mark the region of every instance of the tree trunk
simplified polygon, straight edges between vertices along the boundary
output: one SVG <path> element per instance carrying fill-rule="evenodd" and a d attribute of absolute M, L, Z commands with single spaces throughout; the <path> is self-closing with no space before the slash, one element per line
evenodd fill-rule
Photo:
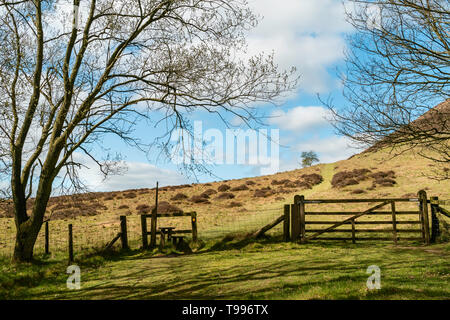
<path fill-rule="evenodd" d="M 32 261 L 33 257 L 33 252 L 35 243 L 42 225 L 42 223 L 38 223 L 30 219 L 24 223 L 22 223 L 17 231 L 16 235 L 16 239 L 13 258 L 13 261 L 20 262 L 26 262 Z"/>

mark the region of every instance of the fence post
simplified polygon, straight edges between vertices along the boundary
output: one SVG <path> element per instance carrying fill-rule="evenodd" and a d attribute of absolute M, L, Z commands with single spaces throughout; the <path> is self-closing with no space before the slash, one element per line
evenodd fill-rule
<path fill-rule="evenodd" d="M 193 241 L 196 242 L 198 241 L 197 226 L 197 214 L 196 212 L 192 212 L 191 214 L 192 232 Z"/>
<path fill-rule="evenodd" d="M 69 224 L 68 227 L 69 235 L 68 233 L 69 238 L 68 240 L 69 258 L 69 263 L 73 262 L 74 261 L 73 246 L 73 235 L 72 224 Z"/>
<path fill-rule="evenodd" d="M 430 244 L 430 235 L 429 224 L 428 211 L 427 196 L 426 191 L 422 190 L 420 190 L 418 194 L 419 200 L 420 198 L 421 208 L 422 220 L 423 224 L 424 238 L 426 244 Z"/>
<path fill-rule="evenodd" d="M 121 237 L 122 249 L 129 249 L 128 242 L 127 231 L 127 227 L 126 216 L 120 216 L 120 221 Z"/>
<path fill-rule="evenodd" d="M 356 243 L 355 234 L 356 230 L 355 229 L 355 219 L 353 219 L 351 220 L 352 230 L 352 243 L 354 244 Z"/>
<path fill-rule="evenodd" d="M 151 228 L 150 243 L 150 247 L 153 248 L 156 246 L 156 239 L 157 233 L 156 235 L 157 225 L 157 210 L 156 208 L 152 210 L 151 217 Z"/>
<path fill-rule="evenodd" d="M 158 201 L 159 189 L 159 182 L 157 182 L 156 187 L 155 206 L 151 213 L 151 228 L 150 247 L 152 248 L 156 247 L 156 243 L 157 221 Z"/>
<path fill-rule="evenodd" d="M 299 201 L 300 201 L 299 206 L 300 225 L 300 229 L 301 241 L 303 244 L 305 241 L 306 236 L 305 234 L 306 230 L 305 219 L 305 202 L 304 204 L 305 197 L 302 195 L 301 194 Z"/>
<path fill-rule="evenodd" d="M 283 231 L 283 239 L 286 243 L 287 242 L 290 240 L 290 206 L 291 205 L 287 204 L 285 205 L 284 206 L 284 212 Z"/>
<path fill-rule="evenodd" d="M 147 229 L 147 224 L 146 215 L 141 215 L 141 221 L 142 239 L 142 245 L 143 249 L 147 249 L 148 247 Z"/>
<path fill-rule="evenodd" d="M 296 195 L 294 198 L 294 203 L 291 208 L 291 240 L 293 241 L 297 241 L 300 235 L 301 230 L 300 229 L 300 217 L 299 206 L 298 204 L 300 200 L 300 196 Z"/>
<path fill-rule="evenodd" d="M 392 219 L 393 227 L 393 231 L 394 243 L 397 244 L 397 227 L 396 218 L 396 214 L 395 201 L 391 202 Z"/>
<path fill-rule="evenodd" d="M 50 222 L 46 221 L 45 226 L 45 253 L 46 255 L 50 254 L 49 249 L 49 223 Z"/>
<path fill-rule="evenodd" d="M 430 197 L 431 209 L 431 220 L 432 218 L 431 227 L 432 227 L 431 232 L 431 240 L 430 238 L 431 243 L 435 243 L 436 242 L 436 238 L 440 235 L 439 221 L 437 216 L 438 208 L 438 197 Z"/>

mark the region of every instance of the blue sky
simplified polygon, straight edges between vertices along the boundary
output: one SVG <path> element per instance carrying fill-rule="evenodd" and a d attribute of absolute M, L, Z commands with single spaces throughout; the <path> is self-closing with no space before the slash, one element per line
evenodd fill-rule
<path fill-rule="evenodd" d="M 351 31 L 351 27 L 345 22 L 344 9 L 341 0 L 283 0 L 283 6 L 279 5 L 280 0 L 250 0 L 255 12 L 264 17 L 259 26 L 248 35 L 249 52 L 255 54 L 263 51 L 269 53 L 274 51 L 276 61 L 282 70 L 295 66 L 302 77 L 298 89 L 282 101 L 279 106 L 265 105 L 257 106 L 260 112 L 271 117 L 266 120 L 269 129 L 278 129 L 280 134 L 280 172 L 299 168 L 299 156 L 302 151 L 316 151 L 321 163 L 327 163 L 345 159 L 359 151 L 351 147 L 347 138 L 334 135 L 334 130 L 324 118 L 328 113 L 318 100 L 317 93 L 326 98 L 331 94 L 336 104 L 345 103 L 341 95 L 341 87 L 336 75 L 336 68 L 342 68 L 345 45 L 345 34 Z M 158 180 L 162 186 L 195 182 L 193 178 L 185 177 L 177 170 L 177 166 L 166 159 L 157 159 L 156 154 L 147 155 L 127 146 L 116 138 L 108 137 L 104 145 L 124 155 L 127 168 L 126 173 L 119 176 L 111 176 L 104 182 L 93 165 L 87 165 L 92 169 L 83 169 L 81 175 L 90 187 L 98 191 L 118 190 L 153 187 Z M 222 179 L 232 179 L 260 175 L 259 165 L 217 165 L 211 168 L 214 175 L 198 175 L 199 182 L 207 182 Z M 190 120 L 202 121 L 204 130 L 212 128 L 219 129 L 225 134 L 225 127 L 221 121 L 203 113 L 194 113 Z M 160 133 L 161 128 L 155 128 L 143 123 L 137 127 L 136 135 L 146 142 L 152 142 Z"/>

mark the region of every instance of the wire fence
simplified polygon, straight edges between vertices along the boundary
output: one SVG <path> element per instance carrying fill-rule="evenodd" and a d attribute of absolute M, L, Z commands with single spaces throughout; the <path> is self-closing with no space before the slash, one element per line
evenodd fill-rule
<path fill-rule="evenodd" d="M 104 248 L 120 231 L 120 217 L 108 217 L 107 221 L 96 221 L 91 219 L 53 220 L 48 222 L 49 236 L 49 250 L 51 254 L 63 253 L 68 251 L 69 236 L 68 225 L 72 224 L 73 244 L 73 249 L 76 254 L 84 253 L 90 250 Z M 216 213 L 212 212 L 197 215 L 198 239 L 206 241 L 224 238 L 229 235 L 243 234 L 244 235 L 257 230 L 271 222 L 284 213 L 282 207 L 278 209 L 264 209 L 241 212 L 230 212 L 225 215 L 221 212 Z M 0 257 L 12 257 L 14 250 L 16 229 L 14 220 L 10 218 L 0 218 Z M 141 216 L 136 214 L 126 216 L 128 241 L 130 249 L 139 249 L 142 244 L 142 233 Z M 173 227 L 177 230 L 190 230 L 192 226 L 190 217 L 160 217 L 157 221 L 158 227 Z M 45 255 L 45 223 L 38 236 L 34 249 L 36 255 Z M 273 236 L 282 234 L 282 223 L 266 233 Z M 114 245 L 119 246 L 119 241 Z M 186 236 L 190 238 L 191 234 Z"/>

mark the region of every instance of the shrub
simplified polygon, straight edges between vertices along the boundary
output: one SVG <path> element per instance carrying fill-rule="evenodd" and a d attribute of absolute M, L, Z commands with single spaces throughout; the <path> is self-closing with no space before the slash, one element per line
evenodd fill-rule
<path fill-rule="evenodd" d="M 284 183 L 284 187 L 289 188 L 296 188 L 297 186 L 298 185 L 294 182 L 291 181 L 289 182 L 285 184 Z"/>
<path fill-rule="evenodd" d="M 392 179 L 388 178 L 380 178 L 375 180 L 375 184 L 382 186 L 388 187 L 393 186 L 396 184 L 396 181 Z"/>
<path fill-rule="evenodd" d="M 395 172 L 391 170 L 392 171 L 380 171 L 372 174 L 371 177 L 375 179 L 376 180 L 388 178 L 391 179 L 396 179 Z"/>
<path fill-rule="evenodd" d="M 179 208 L 165 201 L 163 201 L 158 203 L 158 213 L 181 213 L 184 211 Z M 152 206 L 151 211 L 156 207 L 154 206 Z"/>
<path fill-rule="evenodd" d="M 205 197 L 205 195 L 195 195 L 197 196 L 192 196 L 190 200 L 193 203 L 209 203 L 208 199 L 209 197 L 210 196 Z"/>
<path fill-rule="evenodd" d="M 269 188 L 263 188 L 255 191 L 253 196 L 256 197 L 263 197 L 265 198 L 270 196 L 274 194 L 275 192 Z"/>
<path fill-rule="evenodd" d="M 296 186 L 297 187 L 303 189 L 312 189 L 312 186 L 306 181 L 299 180 L 295 182 Z"/>
<path fill-rule="evenodd" d="M 361 189 L 356 189 L 351 192 L 353 194 L 361 194 L 366 193 L 366 191 Z"/>
<path fill-rule="evenodd" d="M 119 209 L 129 209 L 129 206 L 127 205 L 122 205 L 117 208 Z"/>
<path fill-rule="evenodd" d="M 219 192 L 224 192 L 229 190 L 230 189 L 232 188 L 228 185 L 226 184 L 224 184 L 218 187 L 218 189 Z"/>
<path fill-rule="evenodd" d="M 139 214 L 147 214 L 151 212 L 151 207 L 149 205 L 143 204 L 141 204 L 137 206 L 136 209 Z"/>
<path fill-rule="evenodd" d="M 209 197 L 210 196 L 217 193 L 217 191 L 213 189 L 208 189 L 201 194 L 204 195 L 205 195 Z"/>
<path fill-rule="evenodd" d="M 187 199 L 188 197 L 188 196 L 182 193 L 177 193 L 176 195 L 171 198 L 171 200 L 175 201 Z"/>
<path fill-rule="evenodd" d="M 133 199 L 137 197 L 136 193 L 132 192 L 130 193 L 125 193 L 123 196 L 124 198 L 129 199 Z"/>
<path fill-rule="evenodd" d="M 242 203 L 233 201 L 233 202 L 230 203 L 227 207 L 231 208 L 238 207 L 242 207 L 243 205 Z"/>
<path fill-rule="evenodd" d="M 335 174 L 332 179 L 331 183 L 333 187 L 341 188 L 346 186 L 359 184 L 359 182 L 368 178 L 367 174 L 371 172 L 369 169 L 362 168 L 364 169 L 355 169 L 351 171 L 342 171 Z"/>
<path fill-rule="evenodd" d="M 242 191 L 249 190 L 248 186 L 246 184 L 242 184 L 242 185 L 237 186 L 230 189 L 230 191 Z"/>
<path fill-rule="evenodd" d="M 323 181 L 323 177 L 319 174 L 315 173 L 311 174 L 304 174 L 300 177 L 305 181 L 310 185 L 313 186 L 319 184 Z"/>
<path fill-rule="evenodd" d="M 234 199 L 235 197 L 235 195 L 231 193 L 227 192 L 224 192 L 220 194 L 215 198 L 218 199 Z"/>
<path fill-rule="evenodd" d="M 249 185 L 254 185 L 257 183 L 253 182 L 255 181 L 250 180 L 246 181 L 246 184 Z"/>

